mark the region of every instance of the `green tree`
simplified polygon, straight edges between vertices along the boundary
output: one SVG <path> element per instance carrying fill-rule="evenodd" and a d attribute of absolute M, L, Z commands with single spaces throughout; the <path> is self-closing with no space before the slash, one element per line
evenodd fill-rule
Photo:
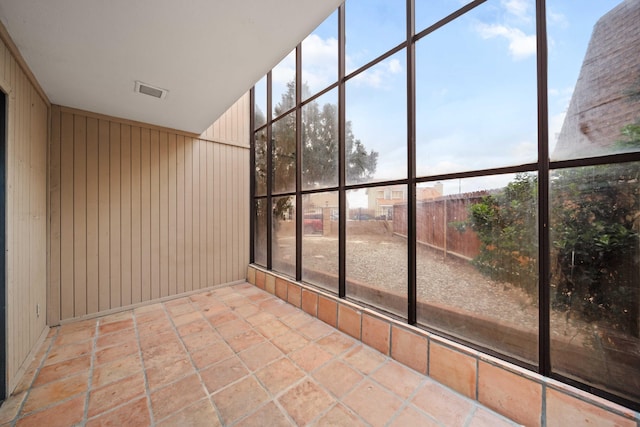
<path fill-rule="evenodd" d="M 586 320 L 605 320 L 610 327 L 638 336 L 639 281 L 638 248 L 638 225 L 640 217 L 639 189 L 640 165 L 633 163 L 625 164 L 607 165 L 561 170 L 556 172 L 551 183 L 552 270 L 553 307 L 558 310 L 573 311 Z"/>
<path fill-rule="evenodd" d="M 338 182 L 338 156 L 339 152 L 338 131 L 338 107 L 329 103 L 322 105 L 314 101 L 303 106 L 302 127 L 303 148 L 302 157 L 302 176 L 304 188 L 312 188 L 318 185 L 336 186 Z M 290 112 L 273 123 L 273 178 L 275 191 L 295 191 L 296 155 L 295 127 L 296 123 L 295 112 Z M 354 138 L 351 121 L 347 121 L 345 125 L 346 177 L 349 183 L 361 182 L 371 178 L 376 171 L 378 154 L 375 150 L 367 150 L 361 140 Z M 288 82 L 286 91 L 282 94 L 280 102 L 274 107 L 275 115 L 279 116 L 293 109 L 295 105 L 295 82 Z M 302 86 L 306 98 L 309 90 L 306 84 Z"/>
<path fill-rule="evenodd" d="M 471 227 L 477 234 L 481 243 L 480 252 L 471 262 L 482 272 L 495 279 L 508 282 L 520 287 L 533 296 L 537 291 L 537 181 L 536 176 L 528 174 L 519 174 L 504 189 L 483 197 L 481 202 L 471 205 L 469 221 Z"/>

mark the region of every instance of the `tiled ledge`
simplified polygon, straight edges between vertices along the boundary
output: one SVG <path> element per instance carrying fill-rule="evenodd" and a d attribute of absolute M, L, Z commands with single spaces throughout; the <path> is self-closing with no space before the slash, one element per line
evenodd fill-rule
<path fill-rule="evenodd" d="M 634 411 L 565 384 L 542 376 L 504 361 L 398 321 L 371 310 L 253 265 L 249 265 L 246 279 L 252 284 L 282 299 L 413 369 L 433 378 L 441 383 L 515 421 L 528 426 L 551 426 L 583 425 L 640 427 L 640 413 Z"/>

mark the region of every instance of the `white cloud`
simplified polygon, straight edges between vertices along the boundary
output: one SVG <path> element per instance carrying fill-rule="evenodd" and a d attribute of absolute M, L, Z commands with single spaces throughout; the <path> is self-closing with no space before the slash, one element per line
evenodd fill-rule
<path fill-rule="evenodd" d="M 338 41 L 334 38 L 323 39 L 315 34 L 311 34 L 302 42 L 303 68 L 303 81 L 308 84 L 312 93 L 320 90 L 337 80 L 338 48 Z"/>
<path fill-rule="evenodd" d="M 390 60 L 385 61 L 380 64 L 361 73 L 354 78 L 354 82 L 360 85 L 366 85 L 375 88 L 383 88 L 386 81 L 393 75 L 402 73 L 403 69 L 402 65 L 399 60 L 394 58 Z"/>
<path fill-rule="evenodd" d="M 530 0 L 502 0 L 502 6 L 506 9 L 508 13 L 523 21 L 529 22 L 531 21 L 530 8 L 532 6 Z"/>
<path fill-rule="evenodd" d="M 487 24 L 481 23 L 477 25 L 477 31 L 484 39 L 488 39 L 498 37 L 504 38 L 509 41 L 509 51 L 514 60 L 518 60 L 525 59 L 536 54 L 536 38 L 535 34 L 531 35 L 527 35 L 521 29 L 498 24 Z"/>
<path fill-rule="evenodd" d="M 560 28 L 566 29 L 569 25 L 568 19 L 562 13 L 556 12 L 548 8 L 547 11 L 547 18 L 549 23 Z"/>
<path fill-rule="evenodd" d="M 283 85 L 293 80 L 294 80 L 296 67 L 295 64 L 295 50 L 294 50 L 282 60 L 279 64 L 274 67 L 272 71 L 272 75 L 274 83 L 283 84 Z"/>
<path fill-rule="evenodd" d="M 397 74 L 401 72 L 402 71 L 402 67 L 399 60 L 397 59 L 391 59 L 393 60 L 389 61 L 388 66 L 389 71 L 393 74 Z"/>
<path fill-rule="evenodd" d="M 510 155 L 514 162 L 530 162 L 535 160 L 537 151 L 537 142 L 527 141 L 522 141 L 512 147 Z"/>

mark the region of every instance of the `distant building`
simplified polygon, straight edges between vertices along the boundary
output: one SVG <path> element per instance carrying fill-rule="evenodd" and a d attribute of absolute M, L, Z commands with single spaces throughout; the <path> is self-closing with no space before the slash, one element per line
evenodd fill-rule
<path fill-rule="evenodd" d="M 392 219 L 394 205 L 401 203 L 405 203 L 407 199 L 407 187 L 404 185 L 398 185 L 394 186 L 389 186 L 372 188 L 367 190 L 368 202 L 368 210 L 377 218 Z M 416 190 L 416 201 L 435 199 L 442 196 L 443 188 L 443 183 L 437 183 L 431 187 L 418 187 Z"/>
<path fill-rule="evenodd" d="M 555 149 L 551 155 L 552 160 L 560 160 L 588 156 L 593 156 L 624 151 L 617 143 L 623 139 L 621 132 L 623 126 L 640 122 L 640 0 L 626 0 L 600 18 L 594 27 L 581 69 Z"/>

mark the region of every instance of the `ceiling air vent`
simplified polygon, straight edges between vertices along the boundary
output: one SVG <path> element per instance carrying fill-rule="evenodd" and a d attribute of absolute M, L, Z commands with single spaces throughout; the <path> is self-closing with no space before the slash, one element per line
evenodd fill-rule
<path fill-rule="evenodd" d="M 168 92 L 167 90 L 156 87 L 136 80 L 135 85 L 135 92 L 151 96 L 156 98 L 163 99 L 165 98 Z"/>

